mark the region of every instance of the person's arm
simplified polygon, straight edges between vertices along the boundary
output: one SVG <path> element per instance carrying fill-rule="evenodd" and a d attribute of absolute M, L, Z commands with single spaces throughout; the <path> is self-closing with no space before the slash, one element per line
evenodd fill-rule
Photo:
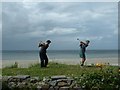
<path fill-rule="evenodd" d="M 87 48 L 88 44 L 82 41 L 80 42 L 80 46 L 85 45 Z"/>
<path fill-rule="evenodd" d="M 80 45 L 82 44 L 86 45 L 86 43 L 82 41 L 81 40 Z"/>
<path fill-rule="evenodd" d="M 41 42 L 38 44 L 38 47 L 44 46 L 46 44 Z"/>
<path fill-rule="evenodd" d="M 44 45 L 46 49 L 49 47 L 49 44 L 46 44 Z"/>

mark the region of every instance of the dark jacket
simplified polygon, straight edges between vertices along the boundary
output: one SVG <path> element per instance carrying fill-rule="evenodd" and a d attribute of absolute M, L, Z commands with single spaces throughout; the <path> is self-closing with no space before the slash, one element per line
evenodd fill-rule
<path fill-rule="evenodd" d="M 46 51 L 49 46 L 49 44 L 39 44 L 40 45 L 37 47 L 41 47 L 40 52 L 41 53 L 46 53 Z"/>

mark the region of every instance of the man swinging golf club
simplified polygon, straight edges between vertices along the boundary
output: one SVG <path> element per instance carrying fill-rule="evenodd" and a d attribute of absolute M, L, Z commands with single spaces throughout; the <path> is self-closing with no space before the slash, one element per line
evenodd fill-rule
<path fill-rule="evenodd" d="M 48 58 L 46 52 L 47 52 L 47 48 L 50 46 L 48 45 L 52 42 L 49 40 L 47 40 L 46 43 L 44 43 L 41 41 L 38 46 L 39 47 L 40 47 L 39 55 L 40 57 L 41 63 L 41 67 L 47 67 L 48 63 Z"/>
<path fill-rule="evenodd" d="M 89 40 L 84 41 L 86 42 L 81 41 L 78 39 L 76 39 L 80 41 L 80 53 L 79 53 L 81 60 L 82 58 L 81 66 L 83 66 L 86 59 L 86 54 L 85 56 L 86 48 L 90 42 Z"/>

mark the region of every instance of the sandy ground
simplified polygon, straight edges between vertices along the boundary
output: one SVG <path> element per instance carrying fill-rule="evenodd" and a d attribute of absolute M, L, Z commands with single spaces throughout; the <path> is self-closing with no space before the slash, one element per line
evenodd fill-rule
<path fill-rule="evenodd" d="M 7 66 L 11 66 L 12 65 L 16 62 L 18 63 L 18 67 L 22 68 L 26 68 L 30 66 L 31 65 L 38 63 L 39 63 L 39 60 L 4 60 L 0 62 L 3 62 L 1 63 L 0 64 L 0 68 L 3 68 Z M 94 59 L 90 59 L 86 60 L 85 64 L 87 65 L 91 64 L 102 63 L 110 63 L 110 65 L 118 65 L 118 59 L 116 58 L 98 58 Z M 80 60 L 67 60 L 58 59 L 54 60 L 49 60 L 49 62 L 53 62 L 67 64 L 72 64 L 73 65 L 80 64 Z"/>
<path fill-rule="evenodd" d="M 3 68 L 7 66 L 9 67 L 10 66 L 14 64 L 15 64 L 16 61 L 18 63 L 18 67 L 22 68 L 26 68 L 30 66 L 31 65 L 38 63 L 40 63 L 36 60 L 6 60 L 2 61 L 2 66 Z"/>

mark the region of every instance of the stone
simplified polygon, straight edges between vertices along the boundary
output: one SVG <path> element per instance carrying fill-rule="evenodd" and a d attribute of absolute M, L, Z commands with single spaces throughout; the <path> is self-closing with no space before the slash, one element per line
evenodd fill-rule
<path fill-rule="evenodd" d="M 18 88 L 24 88 L 26 84 L 25 82 L 20 83 L 20 81 L 17 85 Z"/>
<path fill-rule="evenodd" d="M 37 88 L 37 90 L 69 90 L 67 89 L 71 90 L 69 89 L 73 90 L 70 88 L 74 88 L 76 85 L 75 80 L 69 77 L 63 76 L 65 75 L 56 76 L 48 77 L 44 77 L 43 80 L 40 80 L 39 77 L 31 77 L 28 75 L 19 75 L 15 76 L 3 77 L 4 81 L 6 82 L 3 82 L 7 84 L 5 84 L 6 86 L 4 87 L 8 86 L 10 89 L 21 88 L 25 88 L 23 89 L 28 88 Z M 78 90 L 80 89 L 76 89 L 74 90 Z"/>
<path fill-rule="evenodd" d="M 81 88 L 82 87 L 76 87 L 72 89 L 75 90 L 86 90 Z"/>
<path fill-rule="evenodd" d="M 69 87 L 60 87 L 59 90 L 69 90 Z"/>
<path fill-rule="evenodd" d="M 67 82 L 69 86 L 73 83 L 74 79 L 69 78 L 68 80 L 67 78 Z"/>
<path fill-rule="evenodd" d="M 19 79 L 14 77 L 10 77 L 8 80 L 8 82 L 19 82 L 20 80 Z"/>
<path fill-rule="evenodd" d="M 23 75 L 25 76 L 19 75 L 17 76 L 13 76 L 9 78 L 8 77 L 8 82 L 21 82 L 26 79 L 31 77 L 28 75 Z"/>
<path fill-rule="evenodd" d="M 45 85 L 42 85 L 43 90 L 45 87 L 45 89 L 49 89 L 49 85 L 47 84 L 43 84 Z"/>
<path fill-rule="evenodd" d="M 49 82 L 51 79 L 48 77 L 43 77 L 43 81 L 45 82 Z"/>
<path fill-rule="evenodd" d="M 32 78 L 31 80 L 30 78 L 30 83 L 34 83 L 39 82 L 37 80 Z"/>
<path fill-rule="evenodd" d="M 57 82 L 56 80 L 52 81 L 47 82 L 52 86 L 56 86 Z"/>
<path fill-rule="evenodd" d="M 31 75 L 18 75 L 16 76 L 14 77 L 16 78 L 20 78 L 18 79 L 24 80 L 31 77 L 29 76 Z"/>
<path fill-rule="evenodd" d="M 54 87 L 52 86 L 47 90 L 54 90 Z"/>
<path fill-rule="evenodd" d="M 9 82 L 8 85 L 9 88 L 15 88 L 16 86 L 15 82 Z"/>
<path fill-rule="evenodd" d="M 59 90 L 59 88 L 60 87 L 56 86 L 52 89 L 55 90 Z"/>
<path fill-rule="evenodd" d="M 57 86 L 62 87 L 63 86 L 67 86 L 69 84 L 65 81 L 59 81 L 58 83 L 57 81 Z"/>
<path fill-rule="evenodd" d="M 68 78 L 64 75 L 59 75 L 61 76 L 52 76 L 51 79 L 54 80 L 62 79 L 66 79 Z"/>
<path fill-rule="evenodd" d="M 7 80 L 13 76 L 3 76 L 2 79 L 2 81 L 9 81 Z"/>
<path fill-rule="evenodd" d="M 37 86 L 37 90 L 42 90 L 42 87 L 41 86 Z"/>
<path fill-rule="evenodd" d="M 57 85 L 60 86 L 70 86 L 72 84 L 73 80 L 74 79 L 61 79 L 57 80 Z"/>

